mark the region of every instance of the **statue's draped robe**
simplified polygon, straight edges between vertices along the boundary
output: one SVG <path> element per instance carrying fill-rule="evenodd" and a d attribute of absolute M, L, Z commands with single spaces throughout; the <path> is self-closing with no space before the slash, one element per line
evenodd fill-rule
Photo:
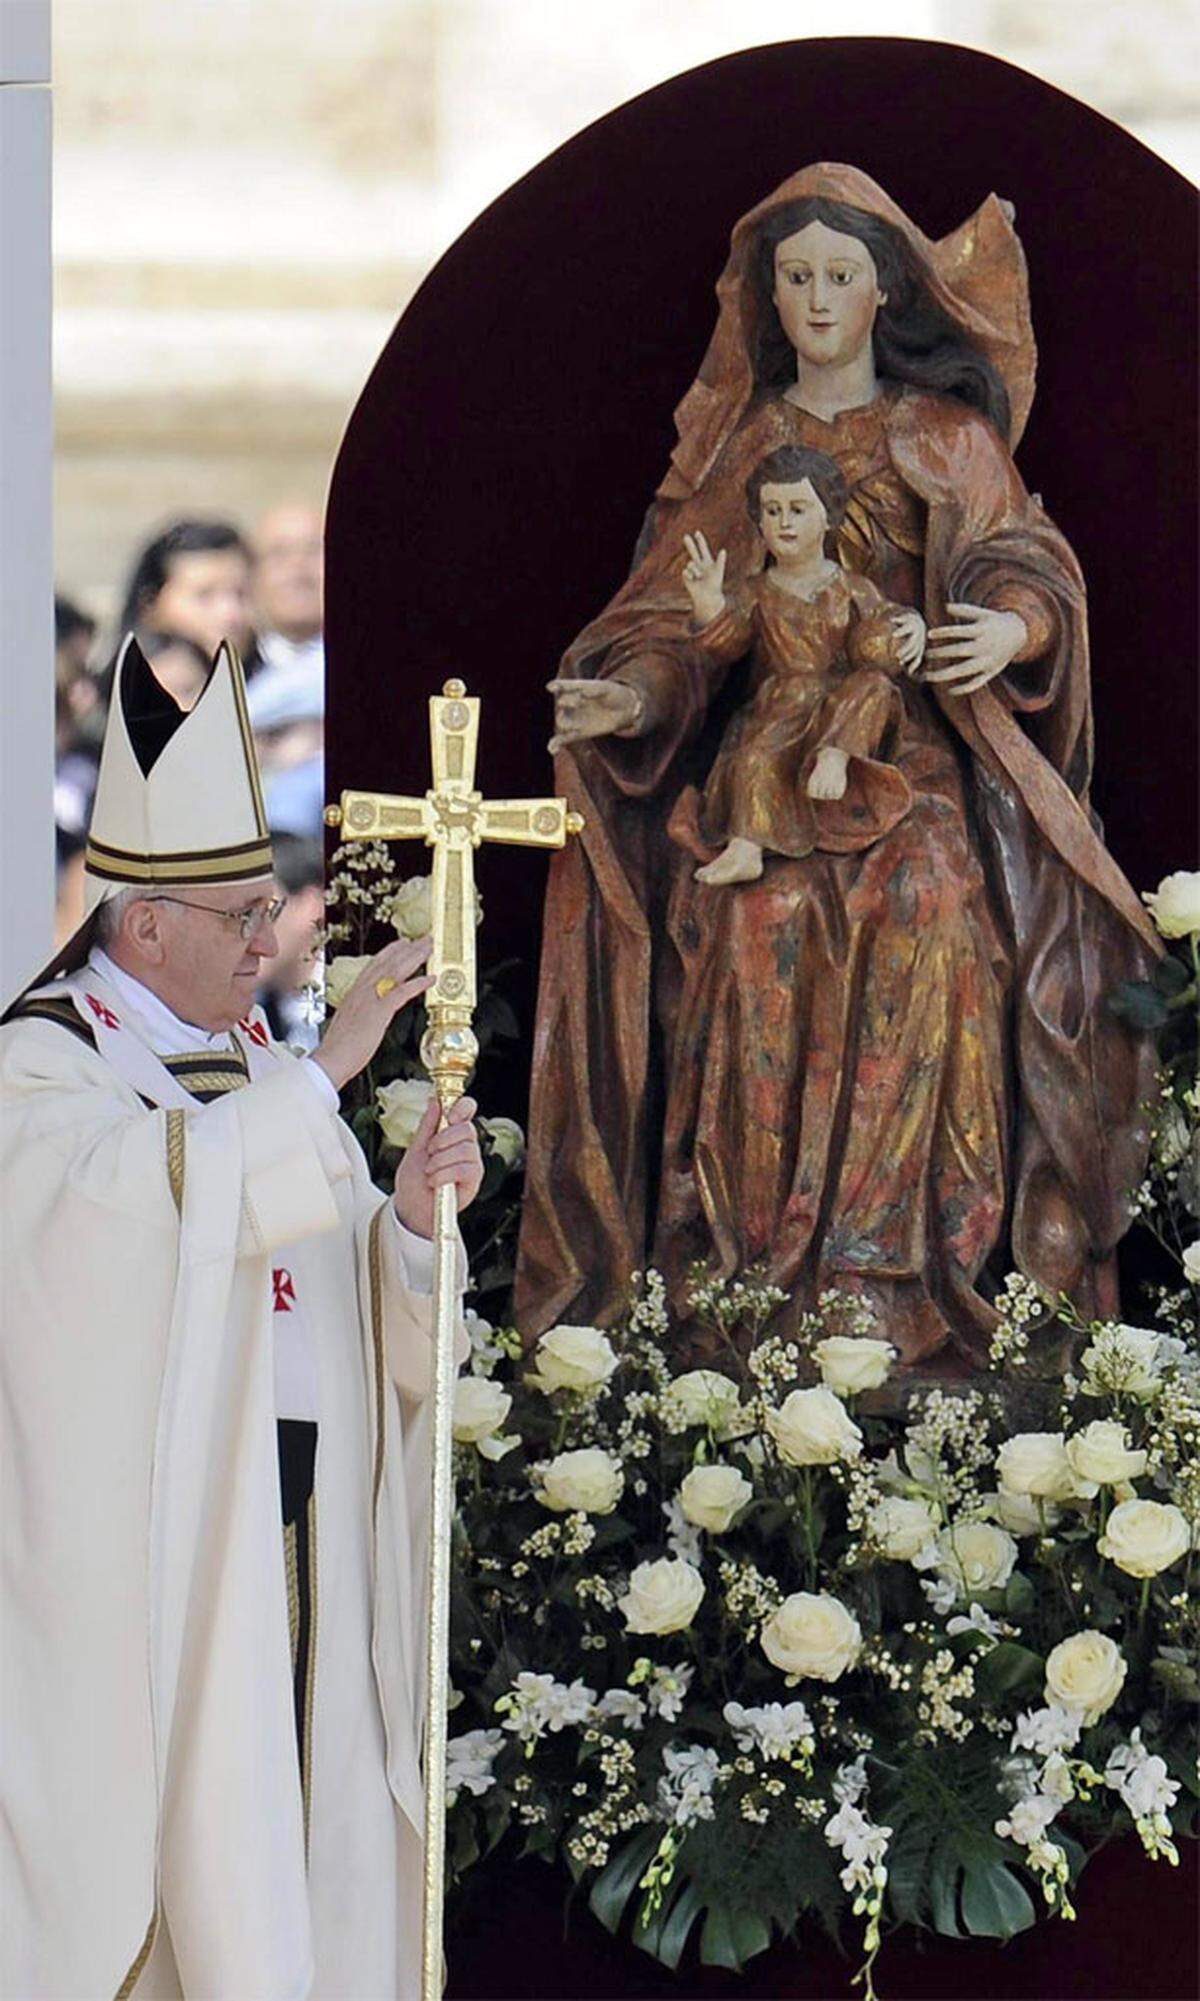
<path fill-rule="evenodd" d="M 422 1795 L 418 1762 L 428 1445 L 429 1301 L 406 1290 L 397 1237 L 351 1136 L 255 1016 L 244 1042 L 251 1083 L 201 1110 L 158 1061 L 121 999 L 90 967 L 53 987 L 95 1034 L 96 1048 L 51 1020 L 19 1019 L 2 1028 L 4 1227 L 4 1992 L 22 1997 L 136 1995 L 255 1996 L 260 2001 L 411 1994 L 419 1990 Z M 283 1255 L 304 1303 L 318 1368 L 320 1422 L 316 1490 L 316 1652 L 308 1802 L 302 1801 L 293 1710 L 272 1371 L 272 1265 Z"/>
<path fill-rule="evenodd" d="M 1145 975 L 1157 948 L 1144 911 L 1102 843 L 1087 802 L 1092 746 L 1084 584 L 1071 550 L 1023 484 L 991 423 L 953 398 L 885 384 L 876 402 L 822 423 L 781 394 L 722 389 L 720 371 L 742 350 L 745 219 L 721 287 L 722 317 L 699 380 L 679 410 L 680 445 L 643 531 L 629 581 L 565 656 L 564 675 L 619 677 L 642 692 L 647 733 L 585 744 L 559 758 L 558 784 L 588 821 L 582 841 L 554 860 L 546 910 L 516 1312 L 527 1336 L 559 1319 L 609 1322 L 625 1303 L 631 1273 L 653 1259 L 681 1307 L 693 1258 L 728 1276 L 755 1261 L 803 1302 L 833 1283 L 869 1296 L 907 1362 L 978 1363 L 994 1321 L 983 1267 L 1009 1262 L 1093 1310 L 1113 1307 L 1111 1256 L 1144 1164 L 1154 1051 L 1108 1012 L 1104 997 L 1121 979 Z M 975 695 L 956 697 L 906 683 L 905 719 L 888 754 L 914 792 L 907 817 L 864 853 L 769 857 L 760 883 L 708 890 L 693 881 L 695 860 L 667 830 L 684 786 L 703 782 L 736 693 L 696 651 L 680 577 L 684 533 L 703 532 L 735 580 L 756 563 L 744 481 L 762 455 L 787 442 L 815 446 L 838 460 L 852 492 L 836 555 L 935 625 L 959 599 L 1020 612 L 1030 637 L 1017 662 Z M 854 169 L 810 169 L 772 199 L 819 190 L 897 215 Z M 977 248 L 1008 228 L 994 203 L 982 210 Z"/>

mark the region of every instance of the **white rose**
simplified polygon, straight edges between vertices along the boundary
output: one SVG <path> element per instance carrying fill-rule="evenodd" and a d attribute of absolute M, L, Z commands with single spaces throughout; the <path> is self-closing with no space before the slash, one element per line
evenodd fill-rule
<path fill-rule="evenodd" d="M 766 1411 L 766 1424 L 782 1460 L 793 1466 L 829 1464 L 841 1459 L 857 1458 L 861 1452 L 863 1435 L 847 1414 L 841 1401 L 826 1387 L 792 1391 L 780 1409 Z"/>
<path fill-rule="evenodd" d="M 357 956 L 340 956 L 326 961 L 324 971 L 324 1003 L 329 1010 L 339 1006 L 364 969 L 370 962 L 370 955 Z"/>
<path fill-rule="evenodd" d="M 631 1574 L 628 1594 L 617 1601 L 629 1632 L 663 1635 L 682 1630 L 690 1624 L 705 1594 L 705 1587 L 700 1572 L 683 1558 L 664 1558 L 639 1564 Z"/>
<path fill-rule="evenodd" d="M 712 1533 L 722 1533 L 729 1528 L 734 1518 L 752 1498 L 753 1488 L 740 1471 L 727 1465 L 708 1464 L 694 1467 L 680 1484 L 678 1499 L 684 1516 L 691 1523 Z"/>
<path fill-rule="evenodd" d="M 613 1512 L 623 1492 L 624 1474 L 620 1462 L 600 1448 L 590 1447 L 561 1453 L 535 1470 L 537 1499 L 554 1512 L 581 1511 L 590 1514 L 606 1515 Z"/>
<path fill-rule="evenodd" d="M 1030 1496 L 1001 1490 L 983 1495 L 986 1511 L 1014 1536 L 1041 1535 L 1044 1529 L 1054 1528 L 1061 1518 L 1061 1510 L 1052 1502 L 1042 1500 L 1041 1505 Z"/>
<path fill-rule="evenodd" d="M 1192 1284 L 1200 1287 L 1200 1239 L 1186 1248 L 1183 1254 L 1183 1267 L 1186 1275 Z"/>
<path fill-rule="evenodd" d="M 390 919 L 398 936 L 414 940 L 429 935 L 432 929 L 432 875 L 410 877 L 400 884 L 392 899 Z"/>
<path fill-rule="evenodd" d="M 1067 1441 L 1066 1452 L 1072 1468 L 1079 1480 L 1106 1485 L 1114 1485 L 1139 1478 L 1145 1473 L 1147 1457 L 1145 1451 L 1133 1449 L 1126 1427 L 1114 1420 L 1095 1420 Z"/>
<path fill-rule="evenodd" d="M 527 1382 L 549 1394 L 562 1389 L 582 1393 L 594 1392 L 606 1384 L 618 1365 L 618 1358 L 604 1332 L 594 1327 L 561 1324 L 545 1332 L 537 1343 L 534 1371 L 526 1378 Z"/>
<path fill-rule="evenodd" d="M 525 1137 L 519 1122 L 503 1116 L 480 1118 L 478 1123 L 490 1143 L 491 1149 L 510 1171 L 520 1165 L 525 1153 Z"/>
<path fill-rule="evenodd" d="M 956 1524 L 941 1532 L 934 1541 L 938 1556 L 937 1568 L 940 1575 L 952 1584 L 963 1602 L 968 1602 L 981 1593 L 1002 1588 L 1007 1584 L 1018 1555 L 1017 1543 L 1007 1531 L 984 1520 Z"/>
<path fill-rule="evenodd" d="M 790 1683 L 806 1676 L 834 1682 L 857 1661 L 863 1641 L 858 1620 L 837 1598 L 827 1594 L 796 1593 L 786 1598 L 763 1626 L 760 1637 L 763 1650 L 772 1664 L 782 1670 Z"/>
<path fill-rule="evenodd" d="M 1179 1508 L 1171 1504 L 1135 1499 L 1121 1502 L 1111 1511 L 1104 1534 L 1097 1541 L 1097 1550 L 1130 1576 L 1147 1579 L 1172 1566 L 1191 1547 L 1191 1536 L 1187 1520 Z"/>
<path fill-rule="evenodd" d="M 1200 934 L 1200 872 L 1177 871 L 1164 878 L 1155 892 L 1143 892 L 1143 898 L 1162 937 L 1171 939 Z"/>
<path fill-rule="evenodd" d="M 878 1387 L 885 1381 L 891 1369 L 896 1352 L 892 1344 L 883 1340 L 863 1337 L 831 1336 L 816 1344 L 813 1350 L 824 1384 L 840 1396 L 848 1396 Z"/>
<path fill-rule="evenodd" d="M 1045 1499 L 1066 1499 L 1079 1491 L 1079 1484 L 1066 1451 L 1063 1433 L 1031 1432 L 1014 1435 L 1001 1446 L 996 1457 L 996 1470 L 1000 1487 L 1003 1491 Z"/>
<path fill-rule="evenodd" d="M 425 1079 L 400 1079 L 378 1087 L 376 1093 L 380 1126 L 385 1142 L 402 1151 L 411 1145 L 428 1107 L 433 1091 L 433 1085 Z"/>
<path fill-rule="evenodd" d="M 1044 1700 L 1081 1714 L 1085 1724 L 1093 1724 L 1117 1699 L 1126 1677 L 1127 1664 L 1113 1639 L 1094 1630 L 1087 1630 L 1066 1638 L 1052 1649 L 1046 1660 Z"/>
<path fill-rule="evenodd" d="M 475 1444 L 499 1430 L 511 1408 L 513 1398 L 497 1383 L 481 1376 L 467 1375 L 456 1381 L 453 1420 L 453 1436 L 458 1443 Z"/>
<path fill-rule="evenodd" d="M 907 1499 L 894 1495 L 887 1495 L 876 1504 L 869 1515 L 867 1526 L 870 1540 L 885 1557 L 899 1561 L 909 1562 L 936 1535 L 936 1522 L 928 1504 L 923 1499 Z"/>
<path fill-rule="evenodd" d="M 717 1371 L 697 1368 L 674 1378 L 662 1394 L 663 1416 L 679 1421 L 685 1426 L 704 1425 L 719 1435 L 732 1422 L 736 1424 L 741 1408 L 737 1385 L 731 1378 Z"/>
<path fill-rule="evenodd" d="M 1101 1330 L 1080 1356 L 1084 1392 L 1093 1395 L 1123 1393 L 1142 1399 L 1153 1395 L 1161 1382 L 1160 1337 L 1155 1331 L 1119 1324 Z"/>

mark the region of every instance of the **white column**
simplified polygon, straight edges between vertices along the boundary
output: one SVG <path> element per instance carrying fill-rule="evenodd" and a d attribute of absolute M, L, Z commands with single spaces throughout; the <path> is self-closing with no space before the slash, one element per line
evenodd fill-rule
<path fill-rule="evenodd" d="M 0 867 L 0 1005 L 49 953 L 53 936 L 54 858 L 52 806 L 54 653 L 53 635 L 51 335 L 51 159 L 50 0 L 0 0 Z"/>

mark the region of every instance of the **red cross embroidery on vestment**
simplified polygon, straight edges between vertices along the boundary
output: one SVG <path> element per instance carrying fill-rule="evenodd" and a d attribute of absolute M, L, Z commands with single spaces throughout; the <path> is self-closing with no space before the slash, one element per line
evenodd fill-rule
<path fill-rule="evenodd" d="M 94 995 L 86 993 L 84 998 L 98 1020 L 108 1029 L 115 1030 L 120 1029 L 120 1023 L 116 1015 Z"/>
<path fill-rule="evenodd" d="M 276 1268 L 272 1270 L 273 1300 L 273 1311 L 277 1313 L 290 1313 L 293 1309 L 296 1299 L 295 1285 L 291 1273 L 285 1268 Z"/>
<path fill-rule="evenodd" d="M 266 1047 L 269 1040 L 268 1031 L 261 1022 L 252 1020 L 248 1017 L 240 1021 L 238 1025 L 257 1046 Z"/>

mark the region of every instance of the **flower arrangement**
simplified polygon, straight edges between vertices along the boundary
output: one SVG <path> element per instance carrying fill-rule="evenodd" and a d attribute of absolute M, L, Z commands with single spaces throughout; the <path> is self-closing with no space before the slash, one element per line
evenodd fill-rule
<path fill-rule="evenodd" d="M 459 1516 L 452 1675 L 458 1708 L 449 1753 L 452 1860 L 459 1873 L 513 1829 L 531 1852 L 560 1856 L 610 1928 L 631 1912 L 633 1941 L 672 1968 L 697 1926 L 701 1959 L 736 1968 L 811 1912 L 832 1928 L 848 1910 L 862 1922 L 868 1976 L 889 1920 L 1002 1938 L 1033 1924 L 1039 1908 L 1067 1918 L 1086 1852 L 1123 1824 L 1168 1863 L 1198 1808 L 1191 1705 L 1199 1698 L 1200 1357 L 1194 1334 L 1100 1324 L 1078 1329 L 1081 1375 L 1044 1389 L 1044 1430 L 1012 1431 L 1001 1374 L 983 1389 L 918 1393 L 902 1418 L 872 1409 L 894 1357 L 856 1299 L 830 1291 L 790 1339 L 758 1338 L 743 1359 L 738 1335 L 779 1303 L 773 1289 L 742 1279 L 737 1322 L 725 1288 L 699 1281 L 692 1307 L 729 1338 L 729 1370 L 669 1371 L 670 1328 L 660 1279 L 649 1271 L 621 1328 L 553 1328 L 524 1359 L 517 1336 L 472 1319 L 473 1359 L 459 1387 Z M 1056 1310 L 1019 1279 L 1007 1290 L 1005 1325 L 1024 1328 Z"/>
<path fill-rule="evenodd" d="M 1011 1937 L 1044 1915 L 1070 1920 L 1087 1854 L 1122 1829 L 1167 1867 L 1200 1810 L 1193 1732 L 1200 1693 L 1200 1244 L 1200 1094 L 1196 1074 L 1200 877 L 1168 878 L 1151 906 L 1171 946 L 1152 983 L 1119 992 L 1112 1005 L 1159 1034 L 1162 1060 L 1149 1172 L 1133 1203 L 1166 1261 L 1145 1326 L 1090 1321 L 1014 1274 L 1001 1292 L 989 1377 L 967 1389 L 924 1388 L 897 1408 L 892 1348 L 860 1299 L 831 1290 L 781 1338 L 770 1325 L 785 1296 L 750 1273 L 726 1285 L 697 1272 L 689 1307 L 723 1355 L 723 1367 L 673 1371 L 666 1358 L 678 1346 L 658 1274 L 633 1275 L 631 1309 L 616 1328 L 554 1327 L 527 1353 L 518 1332 L 468 1312 L 472 1353 L 455 1401 L 457 1500 L 448 1766 L 449 1864 L 456 1880 L 505 1840 L 566 1866 L 602 1922 L 672 1969 L 694 1938 L 702 1961 L 734 1968 L 812 1919 L 837 1932 L 849 1916 L 861 1929 L 866 1995 L 887 1927 L 908 1922 L 950 1936 Z M 410 1026 L 352 1117 L 383 1148 L 419 1067 Z M 1072 1358 L 1065 1378 L 1038 1374 L 1052 1332 Z"/>

